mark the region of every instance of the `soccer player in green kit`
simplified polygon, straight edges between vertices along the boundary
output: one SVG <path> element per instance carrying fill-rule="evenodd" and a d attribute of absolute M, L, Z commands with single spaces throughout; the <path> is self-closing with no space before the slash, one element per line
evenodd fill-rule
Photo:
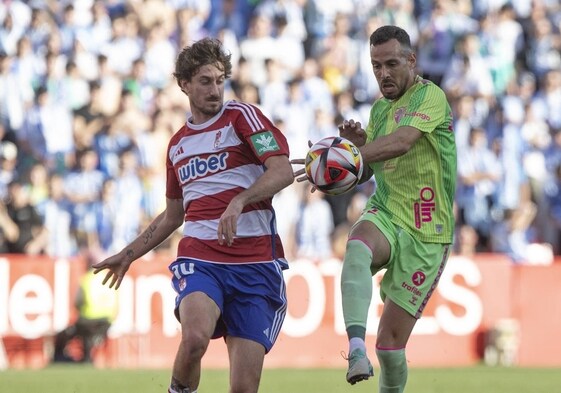
<path fill-rule="evenodd" d="M 382 26 L 370 36 L 370 51 L 373 70 L 383 96 L 373 104 L 366 130 L 357 122 L 346 120 L 339 127 L 340 135 L 358 145 L 368 170 L 364 180 L 375 174 L 378 189 L 369 199 L 361 217 L 349 232 L 341 279 L 343 311 L 349 343 L 349 367 L 346 380 L 352 384 L 373 376 L 373 370 L 366 354 L 365 336 L 367 316 L 373 289 L 371 276 L 382 269 L 386 269 L 381 285 L 381 294 L 384 304 L 376 339 L 376 354 L 380 364 L 379 393 L 400 393 L 404 391 L 408 372 L 405 350 L 408 340 L 415 325 L 438 282 L 450 253 L 454 227 L 453 205 L 456 182 L 456 151 L 451 109 L 444 93 L 438 86 L 416 74 L 416 58 L 407 32 L 397 26 Z"/>
<path fill-rule="evenodd" d="M 377 184 L 376 192 L 369 198 L 362 215 L 352 228 L 348 237 L 341 278 L 343 312 L 349 344 L 347 381 L 352 384 L 373 377 L 373 368 L 368 358 L 365 341 L 367 317 L 373 291 L 372 276 L 382 269 L 386 270 L 381 283 L 381 294 L 384 304 L 376 339 L 376 354 L 380 364 L 379 393 L 404 392 L 408 371 L 405 350 L 408 340 L 415 325 L 438 282 L 450 253 L 454 227 L 453 205 L 456 179 L 456 152 L 451 110 L 444 93 L 438 86 L 416 74 L 416 56 L 411 47 L 408 33 L 397 26 L 382 26 L 370 36 L 370 51 L 373 70 L 383 96 L 373 104 L 368 125 L 364 131 L 359 122 L 345 120 L 339 127 L 340 135 L 358 145 L 365 163 L 365 174 L 361 180 L 366 182 L 374 173 Z M 302 163 L 293 159 L 292 164 Z"/>

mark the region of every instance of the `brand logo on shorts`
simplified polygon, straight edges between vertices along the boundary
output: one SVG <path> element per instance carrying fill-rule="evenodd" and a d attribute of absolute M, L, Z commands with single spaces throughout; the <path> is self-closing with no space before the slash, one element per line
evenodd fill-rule
<path fill-rule="evenodd" d="M 186 280 L 187 279 L 183 278 L 179 280 L 179 290 L 182 291 L 186 288 Z"/>
<path fill-rule="evenodd" d="M 415 286 L 419 286 L 423 284 L 426 278 L 426 276 L 423 272 L 419 271 L 417 271 L 412 275 L 411 280 Z"/>

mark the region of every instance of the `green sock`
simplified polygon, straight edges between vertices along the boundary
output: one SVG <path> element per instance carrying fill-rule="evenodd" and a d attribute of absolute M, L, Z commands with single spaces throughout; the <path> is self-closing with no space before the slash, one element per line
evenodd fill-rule
<path fill-rule="evenodd" d="M 388 350 L 376 349 L 376 353 L 380 364 L 379 389 L 379 393 L 403 393 L 407 381 L 408 371 L 405 353 L 405 349 L 404 349 Z"/>
<path fill-rule="evenodd" d="M 372 253 L 369 247 L 363 242 L 357 239 L 348 239 L 342 270 L 341 283 L 343 314 L 345 323 L 349 337 L 360 335 L 359 333 L 364 334 L 367 322 L 368 310 L 370 306 L 372 295 L 372 277 L 370 269 L 372 258 Z"/>

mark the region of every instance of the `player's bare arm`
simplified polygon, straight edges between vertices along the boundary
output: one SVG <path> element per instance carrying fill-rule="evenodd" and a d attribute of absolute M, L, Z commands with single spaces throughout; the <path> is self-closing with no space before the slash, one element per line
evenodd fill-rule
<path fill-rule="evenodd" d="M 364 161 L 367 163 L 379 162 L 398 157 L 408 152 L 413 146 L 424 134 L 416 128 L 408 126 L 401 126 L 394 132 L 388 135 L 382 136 L 377 138 L 373 141 L 359 148 Z"/>
<path fill-rule="evenodd" d="M 146 229 L 134 240 L 120 252 L 98 263 L 93 265 L 95 274 L 107 269 L 108 270 L 102 284 L 109 282 L 109 287 L 118 289 L 126 273 L 133 262 L 157 246 L 171 235 L 184 221 L 184 213 L 183 204 L 181 199 L 167 199 L 166 204 L 166 209 L 154 219 Z"/>
<path fill-rule="evenodd" d="M 264 200 L 273 196 L 286 187 L 293 183 L 294 177 L 290 163 L 286 155 L 270 156 L 265 162 L 266 170 L 263 175 L 259 177 L 255 183 L 250 187 L 234 197 L 220 218 L 217 232 L 219 245 L 226 243 L 230 247 L 237 232 L 237 220 L 243 209 L 246 205 Z"/>

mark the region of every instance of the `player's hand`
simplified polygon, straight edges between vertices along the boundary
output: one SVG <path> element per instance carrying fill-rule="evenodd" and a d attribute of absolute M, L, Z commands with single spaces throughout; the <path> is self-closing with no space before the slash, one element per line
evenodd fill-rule
<path fill-rule="evenodd" d="M 363 146 L 366 142 L 367 137 L 365 131 L 362 127 L 360 122 L 356 122 L 352 119 L 348 120 L 344 120 L 343 123 L 338 126 L 340 136 L 350 141 L 358 147 Z"/>
<path fill-rule="evenodd" d="M 293 175 L 297 182 L 301 183 L 299 182 L 309 181 L 305 171 L 305 168 L 301 168 L 293 172 Z M 294 165 L 305 165 L 305 159 L 293 159 L 289 162 Z M 315 192 L 316 188 L 315 188 L 312 183 L 311 193 Z M 310 147 L 314 144 L 309 140 L 308 143 L 308 147 Z"/>
<path fill-rule="evenodd" d="M 240 215 L 243 209 L 244 205 L 237 198 L 233 198 L 220 218 L 218 225 L 217 232 L 218 242 L 221 246 L 226 243 L 230 247 L 233 243 L 234 239 L 237 232 L 237 222 Z"/>
<path fill-rule="evenodd" d="M 126 255 L 119 253 L 108 258 L 96 264 L 93 264 L 94 274 L 96 274 L 104 270 L 107 270 L 106 275 L 102 283 L 104 286 L 109 280 L 109 288 L 113 288 L 113 286 L 116 291 L 120 286 L 122 281 L 132 262 L 132 260 Z"/>

